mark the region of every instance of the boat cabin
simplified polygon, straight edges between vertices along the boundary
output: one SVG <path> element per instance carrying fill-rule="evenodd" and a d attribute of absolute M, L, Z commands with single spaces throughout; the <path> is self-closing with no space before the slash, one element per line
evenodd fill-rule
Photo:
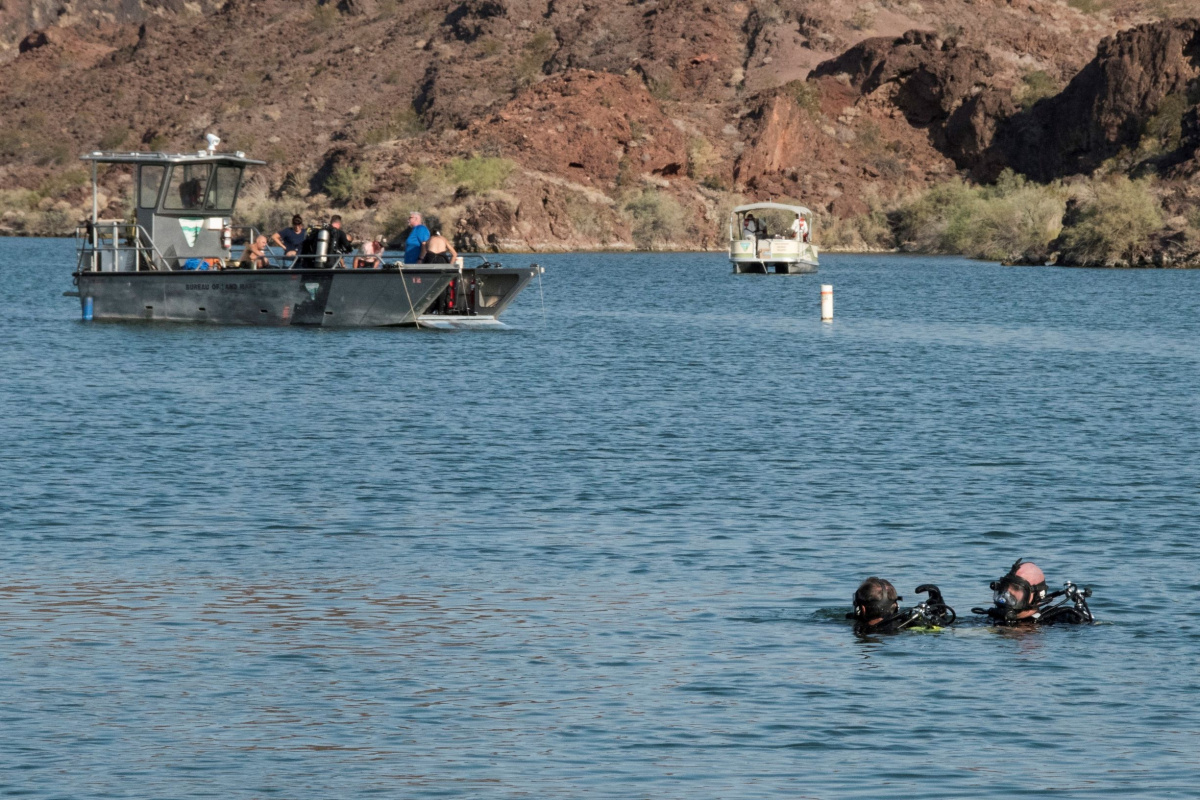
<path fill-rule="evenodd" d="M 93 199 L 92 215 L 82 233 L 80 268 L 102 271 L 177 270 L 193 265 L 197 259 L 224 264 L 230 259 L 233 214 L 245 167 L 266 163 L 245 157 L 241 152 L 229 154 L 206 151 L 184 154 L 151 152 L 113 153 L 95 151 L 81 157 L 91 163 Z M 99 220 L 97 171 L 100 164 L 129 165 L 134 171 L 136 211 L 133 226 L 124 220 Z"/>
<path fill-rule="evenodd" d="M 735 273 L 754 272 L 798 273 L 815 272 L 818 265 L 818 250 L 812 243 L 813 233 L 813 214 L 807 207 L 768 202 L 738 206 L 732 210 L 729 222 L 729 255 Z"/>

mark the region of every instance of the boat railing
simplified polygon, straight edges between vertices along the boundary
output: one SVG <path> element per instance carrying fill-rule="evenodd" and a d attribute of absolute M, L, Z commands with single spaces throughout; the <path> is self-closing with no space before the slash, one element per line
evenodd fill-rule
<path fill-rule="evenodd" d="M 75 232 L 77 243 L 77 271 L 136 271 L 140 262 L 149 264 L 151 269 L 158 270 L 169 269 L 166 260 L 142 226 L 122 220 L 100 220 L 94 223 L 90 222 L 77 226 Z"/>
<path fill-rule="evenodd" d="M 157 247 L 142 225 L 122 220 L 100 220 L 93 224 L 89 222 L 76 227 L 77 253 L 77 271 L 111 272 L 131 272 L 146 269 L 157 271 L 190 271 L 178 264 L 174 265 Z M 371 264 L 368 269 L 394 269 L 412 265 L 403 264 L 403 251 L 387 250 L 367 256 L 359 252 L 287 255 L 277 247 L 269 245 L 266 254 L 268 265 L 265 269 L 353 269 L 356 262 Z M 197 257 L 202 269 L 246 269 L 240 266 L 248 243 L 254 241 L 261 233 L 254 225 L 232 226 L 232 243 L 239 243 L 242 248 L 238 258 L 226 258 L 224 254 L 210 257 Z M 482 266 L 493 266 L 484 257 Z M 182 262 L 186 259 L 176 257 L 173 261 Z M 458 267 L 462 268 L 461 258 Z"/>

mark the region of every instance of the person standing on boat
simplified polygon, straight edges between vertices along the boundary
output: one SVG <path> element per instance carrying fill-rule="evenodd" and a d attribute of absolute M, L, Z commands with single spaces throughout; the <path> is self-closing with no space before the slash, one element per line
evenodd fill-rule
<path fill-rule="evenodd" d="M 743 224 L 743 239 L 751 240 L 755 240 L 760 229 L 757 221 L 752 213 L 746 213 Z"/>
<path fill-rule="evenodd" d="M 452 264 L 457 258 L 457 253 L 448 240 L 438 231 L 433 234 L 425 245 L 422 263 L 431 264 Z"/>
<path fill-rule="evenodd" d="M 300 251 L 306 237 L 306 230 L 301 216 L 295 215 L 292 219 L 290 228 L 282 229 L 271 236 L 271 243 L 284 249 L 286 256 L 296 256 Z"/>
<path fill-rule="evenodd" d="M 328 248 L 327 252 L 328 256 L 333 257 L 350 253 L 354 250 L 352 238 L 342 230 L 342 217 L 336 214 L 331 217 L 328 225 L 322 229 L 311 229 L 305 239 L 300 255 L 311 257 L 306 259 L 298 259 L 293 268 L 313 268 L 326 263 L 324 259 L 310 258 L 317 255 L 319 234 L 323 230 L 327 232 Z M 335 267 L 342 265 L 341 259 L 331 259 L 337 263 L 329 263 L 328 266 Z"/>
<path fill-rule="evenodd" d="M 798 214 L 790 229 L 793 235 L 800 241 L 805 242 L 809 242 L 809 229 L 807 221 Z"/>
<path fill-rule="evenodd" d="M 422 263 L 431 234 L 429 230 L 423 223 L 423 217 L 419 212 L 413 211 L 409 217 L 410 231 L 405 243 L 404 264 L 417 264 Z"/>

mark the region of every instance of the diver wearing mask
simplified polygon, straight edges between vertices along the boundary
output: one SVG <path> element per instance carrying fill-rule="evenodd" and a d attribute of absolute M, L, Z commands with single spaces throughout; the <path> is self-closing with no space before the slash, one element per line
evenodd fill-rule
<path fill-rule="evenodd" d="M 1091 595 L 1091 588 L 1080 590 L 1071 581 L 1065 582 L 1064 589 L 1048 594 L 1044 573 L 1037 565 L 1018 559 L 1006 575 L 990 584 L 993 594 L 993 607 L 971 609 L 974 613 L 986 615 L 993 623 L 1007 626 L 1063 624 L 1091 624 L 1094 620 L 1086 601 Z M 1057 598 L 1062 598 L 1062 603 L 1052 604 Z"/>
<path fill-rule="evenodd" d="M 947 626 L 953 623 L 956 617 L 954 610 L 946 605 L 938 588 L 931 584 L 924 584 L 916 588 L 917 593 L 928 593 L 929 598 L 910 609 L 900 609 L 898 602 L 904 598 L 897 594 L 894 586 L 887 580 L 872 576 L 866 579 L 857 589 L 853 598 L 853 611 L 846 618 L 855 620 L 856 633 L 894 633 L 904 630 L 931 630 Z"/>

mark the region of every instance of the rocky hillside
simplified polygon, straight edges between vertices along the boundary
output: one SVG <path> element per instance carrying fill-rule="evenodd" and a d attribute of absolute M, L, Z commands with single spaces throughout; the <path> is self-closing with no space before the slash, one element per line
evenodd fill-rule
<path fill-rule="evenodd" d="M 46 233 L 73 225 L 86 199 L 75 155 L 91 149 L 194 149 L 205 132 L 217 131 L 226 145 L 271 161 L 243 192 L 244 211 L 258 225 L 274 225 L 294 212 L 342 212 L 361 233 L 399 233 L 410 206 L 428 211 L 466 247 L 500 249 L 720 247 L 727 208 L 743 199 L 795 198 L 817 210 L 827 231 L 870 217 L 959 176 L 990 182 L 1008 168 L 1042 181 L 1100 171 L 1159 175 L 1167 219 L 1188 219 L 1200 140 L 1197 80 L 1200 46 L 1195 19 L 1159 20 L 1188 2 L 1123 0 L 927 0 L 858 2 L 798 0 L 464 0 L 308 0 L 61 2 L 6 0 L 0 6 L 0 100 L 8 111 L 0 125 L 0 230 Z M 115 169 L 105 176 L 106 215 L 127 213 L 130 178 Z"/>

